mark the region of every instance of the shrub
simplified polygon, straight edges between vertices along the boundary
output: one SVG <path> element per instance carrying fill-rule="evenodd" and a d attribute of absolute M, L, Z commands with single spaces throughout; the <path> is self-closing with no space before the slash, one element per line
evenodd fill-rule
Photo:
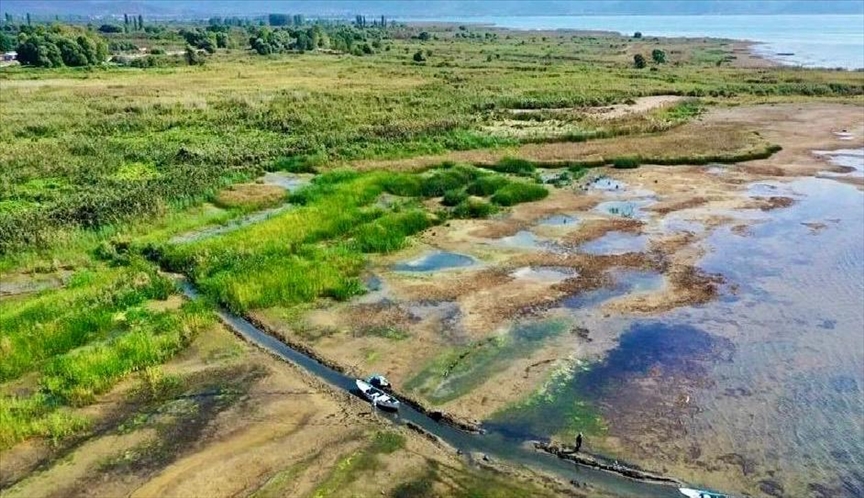
<path fill-rule="evenodd" d="M 490 199 L 494 203 L 503 206 L 510 206 L 521 203 L 534 201 L 542 199 L 548 196 L 548 190 L 541 185 L 523 182 L 512 182 L 498 190 Z"/>
<path fill-rule="evenodd" d="M 407 237 L 426 229 L 433 224 L 424 211 L 420 210 L 412 210 L 404 212 L 388 214 L 376 220 L 361 226 L 355 232 L 354 243 L 358 250 L 367 253 L 385 253 L 394 251 L 402 248 Z"/>
<path fill-rule="evenodd" d="M 505 157 L 496 164 L 488 167 L 488 168 L 498 172 L 514 174 L 520 176 L 530 176 L 536 169 L 533 163 L 525 159 L 522 159 L 510 157 Z"/>
<path fill-rule="evenodd" d="M 322 154 L 314 154 L 312 155 L 305 155 L 286 157 L 281 157 L 275 160 L 273 165 L 273 169 L 279 171 L 284 171 L 292 173 L 318 173 L 316 168 L 326 162 L 326 155 Z"/>
<path fill-rule="evenodd" d="M 457 205 L 468 199 L 468 194 L 464 190 L 460 189 L 453 189 L 455 190 L 450 190 L 445 193 L 442 200 L 443 205 L 452 207 Z"/>
<path fill-rule="evenodd" d="M 422 50 L 419 50 L 413 54 L 413 60 L 417 63 L 421 63 L 426 61 L 426 59 L 424 55 Z"/>
<path fill-rule="evenodd" d="M 485 218 L 495 213 L 497 210 L 495 206 L 485 201 L 478 199 L 474 199 L 468 198 L 453 209 L 452 214 L 455 218 L 460 218 L 464 219 L 473 218 Z"/>
<path fill-rule="evenodd" d="M 666 61 L 666 52 L 660 49 L 655 49 L 653 50 L 652 51 L 652 58 L 655 63 L 660 64 L 665 63 Z"/>
<path fill-rule="evenodd" d="M 424 197 L 432 197 L 443 196 L 447 191 L 451 190 L 460 189 L 478 177 L 480 173 L 476 168 L 465 166 L 452 166 L 447 165 L 442 169 L 437 170 L 430 176 L 424 180 L 421 188 L 421 192 Z"/>
<path fill-rule="evenodd" d="M 634 169 L 639 167 L 640 163 L 640 159 L 637 157 L 618 157 L 612 160 L 612 166 L 617 169 Z"/>
<path fill-rule="evenodd" d="M 645 57 L 641 54 L 637 54 L 635 55 L 634 56 L 634 65 L 637 69 L 641 69 L 646 67 L 647 63 Z"/>
<path fill-rule="evenodd" d="M 485 197 L 493 194 L 498 190 L 505 186 L 510 182 L 507 178 L 497 175 L 487 175 L 479 178 L 467 186 L 467 193 L 472 195 Z"/>
<path fill-rule="evenodd" d="M 404 174 L 394 174 L 389 176 L 382 181 L 382 185 L 385 191 L 393 195 L 408 197 L 413 197 L 420 196 L 423 188 L 423 184 L 422 180 L 418 175 Z"/>

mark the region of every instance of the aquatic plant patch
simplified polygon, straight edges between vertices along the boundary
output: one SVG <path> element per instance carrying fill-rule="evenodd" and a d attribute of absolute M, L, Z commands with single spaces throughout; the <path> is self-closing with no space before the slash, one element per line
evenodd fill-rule
<path fill-rule="evenodd" d="M 405 384 L 405 389 L 416 392 L 434 404 L 441 404 L 459 397 L 473 390 L 489 379 L 492 375 L 505 369 L 511 360 L 528 356 L 548 339 L 560 335 L 570 327 L 569 321 L 559 319 L 547 319 L 533 322 L 516 323 L 506 332 L 461 348 L 448 351 L 435 358 Z"/>

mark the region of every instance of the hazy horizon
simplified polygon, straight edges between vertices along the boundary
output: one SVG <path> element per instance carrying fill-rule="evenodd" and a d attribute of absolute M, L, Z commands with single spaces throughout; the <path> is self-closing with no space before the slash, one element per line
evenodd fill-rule
<path fill-rule="evenodd" d="M 608 0 L 581 0 L 577 1 L 543 0 L 533 2 L 518 0 L 479 1 L 451 0 L 431 0 L 423 3 L 386 0 L 339 0 L 305 1 L 250 0 L 246 2 L 186 0 L 5 0 L 1 11 L 13 15 L 102 17 L 129 14 L 140 14 L 158 18 L 205 18 L 211 16 L 257 16 L 269 13 L 294 13 L 312 16 L 346 16 L 361 14 L 416 18 L 492 16 L 663 15 L 737 15 L 828 14 L 855 15 L 864 14 L 864 1 L 854 0 L 774 0 L 759 2 L 712 0 L 646 0 L 640 1 Z"/>

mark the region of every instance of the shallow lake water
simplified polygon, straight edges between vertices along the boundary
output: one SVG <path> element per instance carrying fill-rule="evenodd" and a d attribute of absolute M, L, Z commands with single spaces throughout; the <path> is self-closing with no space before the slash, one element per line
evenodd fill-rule
<path fill-rule="evenodd" d="M 704 271 L 725 276 L 724 296 L 705 305 L 681 308 L 650 318 L 597 318 L 594 328 L 621 332 L 619 345 L 588 370 L 578 370 L 547 387 L 547 397 L 493 419 L 490 423 L 506 434 L 541 437 L 592 426 L 590 406 L 608 423 L 608 431 L 628 458 L 659 467 L 709 468 L 725 473 L 727 486 L 734 489 L 745 479 L 750 488 L 785 496 L 864 496 L 864 343 L 864 194 L 854 187 L 826 178 L 806 178 L 787 183 L 762 182 L 749 186 L 747 195 L 793 195 L 797 201 L 792 207 L 745 216 L 759 218 L 745 235 L 725 227 L 714 232 L 703 242 L 707 253 L 698 264 Z M 634 292 L 638 285 L 621 283 L 616 287 L 573 296 L 563 304 L 573 310 L 592 310 L 615 296 Z M 643 290 L 658 286 L 655 275 L 617 277 L 617 282 L 643 282 Z"/>

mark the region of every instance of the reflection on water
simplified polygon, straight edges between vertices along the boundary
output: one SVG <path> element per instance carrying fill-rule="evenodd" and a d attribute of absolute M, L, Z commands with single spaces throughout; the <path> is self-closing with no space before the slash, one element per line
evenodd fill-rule
<path fill-rule="evenodd" d="M 540 249 L 544 247 L 545 238 L 544 240 L 532 232 L 527 230 L 521 230 L 513 235 L 499 238 L 495 240 L 494 244 L 504 247 L 523 249 Z"/>
<path fill-rule="evenodd" d="M 560 215 L 555 215 L 544 218 L 539 221 L 537 225 L 544 226 L 553 226 L 557 227 L 564 226 L 571 226 L 575 225 L 580 221 L 576 217 L 567 215 L 559 214 Z"/>
<path fill-rule="evenodd" d="M 564 267 L 539 266 L 535 267 L 524 267 L 514 270 L 510 275 L 517 279 L 535 281 L 549 283 L 557 283 L 574 277 L 578 274 L 572 268 Z"/>
<path fill-rule="evenodd" d="M 612 231 L 596 239 L 586 242 L 579 247 L 579 252 L 598 255 L 618 255 L 628 253 L 636 253 L 645 251 L 648 247 L 648 237 L 644 235 L 627 233 L 626 232 Z"/>
<path fill-rule="evenodd" d="M 833 487 L 846 478 L 846 489 L 835 496 L 860 496 L 864 491 L 864 475 L 854 473 L 864 465 L 864 420 L 864 396 L 860 388 L 864 379 L 864 196 L 853 187 L 820 178 L 795 181 L 789 187 L 806 196 L 794 207 L 774 212 L 770 220 L 753 227 L 750 237 L 738 237 L 726 231 L 714 233 L 707 244 L 712 251 L 701 264 L 708 271 L 718 271 L 743 288 L 735 300 L 725 300 L 685 313 L 713 333 L 730 337 L 739 345 L 734 364 L 717 366 L 714 375 L 718 380 L 717 391 L 747 388 L 748 397 L 702 394 L 698 401 L 705 410 L 693 421 L 694 438 L 726 438 L 725 446 L 735 445 L 765 471 L 774 466 L 785 481 L 802 490 L 811 485 Z M 801 223 L 820 223 L 826 227 L 816 233 Z"/>
<path fill-rule="evenodd" d="M 655 203 L 654 199 L 621 200 L 608 201 L 600 203 L 593 210 L 605 214 L 614 216 L 644 220 L 649 218 L 650 214 L 646 212 L 642 209 Z"/>
<path fill-rule="evenodd" d="M 632 383 L 644 377 L 690 379 L 696 382 L 706 377 L 708 365 L 715 360 L 727 361 L 733 349 L 730 341 L 717 338 L 695 327 L 681 324 L 670 325 L 657 321 L 634 322 L 620 338 L 619 345 L 599 364 L 587 369 L 573 372 L 553 380 L 541 397 L 542 401 L 532 400 L 522 406 L 506 410 L 496 415 L 489 425 L 505 435 L 519 439 L 543 439 L 552 434 L 569 436 L 578 432 L 595 432 L 602 429 L 590 407 L 620 400 L 621 392 L 636 388 Z M 611 424 L 622 423 L 621 418 L 604 412 Z"/>
<path fill-rule="evenodd" d="M 576 294 L 565 299 L 562 303 L 562 307 L 573 310 L 582 310 L 596 307 L 614 298 L 632 293 L 641 292 L 656 291 L 663 287 L 665 280 L 662 274 L 651 271 L 628 270 L 611 270 L 609 275 L 614 283 L 611 287 L 606 287 Z"/>
<path fill-rule="evenodd" d="M 623 317 L 598 318 L 595 328 L 626 331 L 609 355 L 589 371 L 568 375 L 522 405 L 500 414 L 491 423 L 510 435 L 567 435 L 583 427 L 597 429 L 596 415 L 601 415 L 618 454 L 654 468 L 686 468 L 709 479 L 714 488 L 788 496 L 864 496 L 864 295 L 864 194 L 854 187 L 830 179 L 808 178 L 781 185 L 761 183 L 748 189 L 749 195 L 773 195 L 777 189 L 793 193 L 799 201 L 791 207 L 760 214 L 746 235 L 726 228 L 713 232 L 703 243 L 707 252 L 698 265 L 706 272 L 725 275 L 729 295 L 708 304 L 666 312 L 648 323 Z M 602 289 L 569 298 L 564 305 L 578 309 L 597 307 L 612 295 L 627 293 L 630 289 Z"/>
<path fill-rule="evenodd" d="M 293 192 L 306 185 L 309 184 L 313 175 L 300 175 L 282 172 L 268 172 L 260 178 L 260 181 L 265 184 L 279 186 L 291 192 Z"/>
<path fill-rule="evenodd" d="M 864 177 L 864 148 L 859 149 L 843 149 L 832 151 L 815 151 L 814 154 L 822 156 L 827 156 L 832 164 L 850 169 L 849 173 L 822 173 L 826 176 L 839 176 Z"/>
<path fill-rule="evenodd" d="M 441 251 L 433 251 L 418 258 L 407 262 L 399 263 L 393 266 L 394 271 L 411 272 L 431 272 L 471 266 L 477 263 L 472 257 L 456 253 Z"/>

